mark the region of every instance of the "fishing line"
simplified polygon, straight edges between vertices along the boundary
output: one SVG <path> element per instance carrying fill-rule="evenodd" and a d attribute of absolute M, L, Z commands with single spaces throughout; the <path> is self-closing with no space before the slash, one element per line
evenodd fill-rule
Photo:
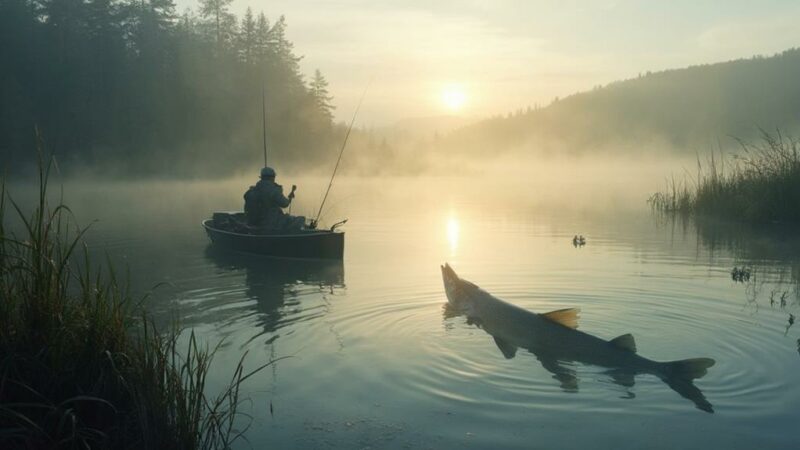
<path fill-rule="evenodd" d="M 267 154 L 266 133 L 266 115 L 265 108 L 266 110 L 265 103 L 265 89 L 262 84 L 262 131 L 263 141 L 264 163 L 264 167 L 268 167 L 267 160 Z"/>
<path fill-rule="evenodd" d="M 344 151 L 354 124 L 354 122 L 362 104 L 368 89 L 371 84 L 372 80 L 370 80 L 362 95 L 352 118 L 346 134 L 330 181 L 317 214 L 313 222 L 315 228 L 317 224 L 326 201 L 336 174 Z"/>

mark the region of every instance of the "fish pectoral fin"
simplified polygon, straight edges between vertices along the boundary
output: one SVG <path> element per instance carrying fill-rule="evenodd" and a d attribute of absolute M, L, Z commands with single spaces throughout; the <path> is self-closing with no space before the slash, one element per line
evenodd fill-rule
<path fill-rule="evenodd" d="M 517 347 L 497 337 L 494 337 L 494 340 L 498 348 L 499 348 L 506 359 L 512 359 L 516 355 Z"/>
<path fill-rule="evenodd" d="M 578 379 L 574 371 L 563 366 L 559 363 L 557 359 L 543 355 L 536 355 L 543 367 L 552 374 L 554 379 L 558 380 L 562 389 L 567 392 L 578 392 Z"/>
<path fill-rule="evenodd" d="M 627 350 L 636 353 L 637 351 L 636 344 L 633 336 L 629 333 L 620 336 L 609 341 L 609 343 L 621 349 Z"/>
<path fill-rule="evenodd" d="M 542 314 L 541 316 L 551 321 L 572 329 L 578 329 L 578 316 L 581 309 L 575 308 L 568 308 L 566 309 L 562 309 Z"/>

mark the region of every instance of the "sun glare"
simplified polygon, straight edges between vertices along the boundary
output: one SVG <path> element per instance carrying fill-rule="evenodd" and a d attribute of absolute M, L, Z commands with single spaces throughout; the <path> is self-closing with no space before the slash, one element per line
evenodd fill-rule
<path fill-rule="evenodd" d="M 460 228 L 458 220 L 454 217 L 451 216 L 448 220 L 447 225 L 447 238 L 450 246 L 450 250 L 453 255 L 455 253 L 458 247 Z"/>
<path fill-rule="evenodd" d="M 445 107 L 451 111 L 458 111 L 462 109 L 467 100 L 467 96 L 463 86 L 455 84 L 451 84 L 444 87 L 441 94 L 441 99 Z"/>

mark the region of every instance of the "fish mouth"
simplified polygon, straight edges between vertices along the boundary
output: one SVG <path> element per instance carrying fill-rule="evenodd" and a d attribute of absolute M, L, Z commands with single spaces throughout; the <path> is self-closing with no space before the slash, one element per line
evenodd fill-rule
<path fill-rule="evenodd" d="M 440 266 L 442 273 L 443 278 L 446 280 L 450 279 L 451 280 L 458 280 L 458 276 L 452 268 L 446 261 L 445 264 Z"/>
<path fill-rule="evenodd" d="M 440 266 L 446 295 L 449 303 L 456 305 L 457 301 L 460 279 L 455 272 L 449 265 L 450 264 L 446 263 Z"/>

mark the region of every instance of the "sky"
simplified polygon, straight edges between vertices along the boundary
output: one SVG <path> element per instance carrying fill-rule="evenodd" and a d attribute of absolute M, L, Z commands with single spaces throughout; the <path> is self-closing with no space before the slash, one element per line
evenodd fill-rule
<path fill-rule="evenodd" d="M 403 119 L 447 115 L 478 118 L 501 114 L 530 106 L 547 104 L 556 98 L 643 73 L 779 52 L 800 45 L 800 0 L 669 0 L 370 0 L 235 0 L 230 9 L 240 16 L 249 5 L 256 12 L 263 11 L 271 21 L 283 14 L 289 23 L 287 33 L 298 55 L 302 55 L 301 68 L 308 75 L 318 68 L 329 81 L 337 120 L 349 121 L 363 92 L 369 86 L 357 122 L 361 126 L 386 126 Z M 196 8 L 197 0 L 177 0 L 179 9 Z"/>

